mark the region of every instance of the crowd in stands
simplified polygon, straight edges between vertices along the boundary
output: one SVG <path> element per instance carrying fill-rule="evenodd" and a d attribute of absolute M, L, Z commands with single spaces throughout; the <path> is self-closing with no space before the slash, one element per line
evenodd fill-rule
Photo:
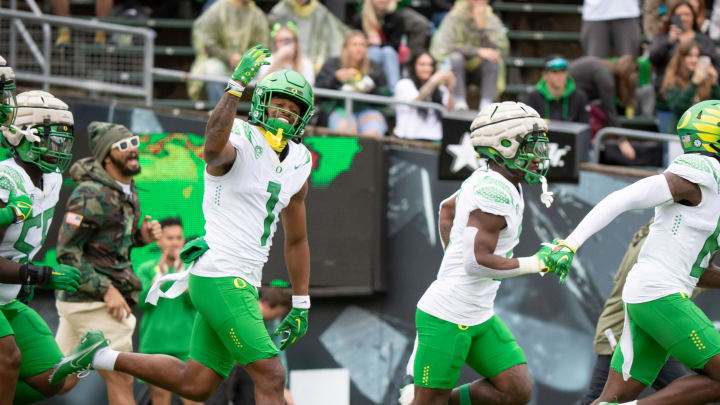
<path fill-rule="evenodd" d="M 271 64 L 263 68 L 257 80 L 275 70 L 289 68 L 301 72 L 315 87 L 393 97 L 404 102 L 434 102 L 449 111 L 477 110 L 499 99 L 507 84 L 505 60 L 512 52 L 506 26 L 492 7 L 492 0 L 432 0 L 430 11 L 413 9 L 406 0 L 363 0 L 356 13 L 341 21 L 319 0 L 279 0 L 267 14 L 251 0 L 210 0 L 192 27 L 192 44 L 197 55 L 191 72 L 227 78 L 243 52 L 257 43 L 272 50 Z M 531 93 L 518 96 L 547 119 L 589 123 L 593 134 L 605 126 L 620 127 L 620 117 L 646 116 L 655 118 L 659 132 L 674 133 L 679 114 L 695 102 L 719 96 L 718 77 L 720 58 L 715 40 L 720 39 L 720 8 L 701 0 L 583 0 L 580 34 L 583 55 L 545 55 L 542 76 Z M 439 111 L 399 104 L 395 105 L 395 128 L 388 128 L 388 107 L 356 101 L 352 114 L 346 114 L 342 100 L 318 100 L 319 124 L 338 131 L 376 136 L 393 135 L 403 138 L 441 140 L 442 129 Z M 188 83 L 189 98 L 214 102 L 220 99 L 224 84 L 196 81 Z M 620 139 L 619 151 L 630 162 L 636 157 L 630 142 Z M 58 14 L 68 14 L 64 0 L 51 2 Z M 107 3 L 98 2 L 98 13 L 107 13 Z"/>

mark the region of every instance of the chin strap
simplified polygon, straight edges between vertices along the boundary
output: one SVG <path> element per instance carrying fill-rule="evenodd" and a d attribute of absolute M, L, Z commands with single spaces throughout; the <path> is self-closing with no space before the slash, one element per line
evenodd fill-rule
<path fill-rule="evenodd" d="M 540 179 L 542 191 L 542 193 L 540 197 L 541 202 L 549 209 L 554 200 L 554 196 L 553 198 L 554 193 L 548 191 L 548 185 L 547 180 L 544 175 Z"/>
<path fill-rule="evenodd" d="M 266 140 L 273 150 L 279 153 L 286 147 L 287 143 L 287 139 L 284 139 L 282 135 L 284 130 L 281 127 L 276 134 L 272 134 L 269 130 L 262 129 L 262 132 Z"/>

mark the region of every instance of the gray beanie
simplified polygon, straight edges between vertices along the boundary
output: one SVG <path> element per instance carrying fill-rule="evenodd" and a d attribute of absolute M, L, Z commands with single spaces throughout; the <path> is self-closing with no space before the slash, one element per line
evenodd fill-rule
<path fill-rule="evenodd" d="M 88 131 L 89 147 L 94 158 L 101 164 L 110 151 L 111 147 L 115 142 L 134 136 L 130 130 L 121 124 L 93 121 L 88 126 Z"/>

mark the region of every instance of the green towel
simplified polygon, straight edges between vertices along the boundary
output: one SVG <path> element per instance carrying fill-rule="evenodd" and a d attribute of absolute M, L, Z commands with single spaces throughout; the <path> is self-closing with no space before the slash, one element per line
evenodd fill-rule
<path fill-rule="evenodd" d="M 204 239 L 204 237 L 199 237 L 185 244 L 179 255 L 182 262 L 188 264 L 193 262 L 205 253 L 209 248 L 208 244 Z"/>

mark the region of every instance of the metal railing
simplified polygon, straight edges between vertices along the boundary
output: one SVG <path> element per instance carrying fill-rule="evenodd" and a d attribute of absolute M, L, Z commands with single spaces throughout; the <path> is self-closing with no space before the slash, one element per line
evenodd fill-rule
<path fill-rule="evenodd" d="M 675 142 L 679 143 L 678 135 L 662 133 L 614 127 L 605 127 L 597 132 L 594 143 L 592 158 L 592 163 L 599 163 L 600 153 L 603 141 L 607 136 L 620 136 L 637 139 L 657 141 L 668 142 L 668 143 Z"/>
<path fill-rule="evenodd" d="M 400 100 L 390 97 L 352 92 L 348 92 L 336 90 L 320 88 L 313 88 L 315 97 L 343 100 L 346 116 L 351 116 L 353 112 L 354 103 L 358 102 L 385 105 L 407 105 L 413 107 L 434 110 L 438 112 L 441 116 L 445 115 L 446 110 L 442 105 L 428 102 L 410 102 Z M 185 80 L 201 80 L 207 82 L 227 83 L 228 78 L 223 77 L 194 74 L 182 71 L 162 68 L 154 68 L 151 72 L 155 75 L 172 77 Z"/>
<path fill-rule="evenodd" d="M 152 29 L 132 27 L 75 18 L 43 15 L 32 0 L 27 2 L 35 13 L 8 9 L 0 9 L 0 49 L 7 54 L 8 65 L 14 68 L 17 79 L 41 83 L 46 90 L 52 85 L 59 85 L 99 92 L 142 97 L 147 105 L 152 104 L 153 88 L 152 71 L 154 63 L 154 43 L 155 33 Z M 53 30 L 59 34 L 62 28 L 67 33 L 66 42 L 53 44 Z M 11 8 L 17 8 L 17 0 L 11 0 Z"/>

